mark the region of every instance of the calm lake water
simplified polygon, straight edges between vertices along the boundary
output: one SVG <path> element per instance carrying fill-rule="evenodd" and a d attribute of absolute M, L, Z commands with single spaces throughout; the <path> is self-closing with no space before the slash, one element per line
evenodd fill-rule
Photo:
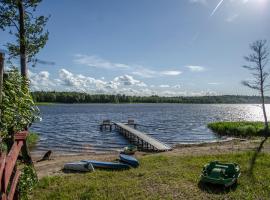
<path fill-rule="evenodd" d="M 110 151 L 120 151 L 128 142 L 125 138 L 116 132 L 100 132 L 98 126 L 103 119 L 110 119 L 114 121 L 125 122 L 129 118 L 133 119 L 139 124 L 138 129 L 143 131 L 165 143 L 172 146 L 181 143 L 197 143 L 214 141 L 224 139 L 219 137 L 207 128 L 207 123 L 215 121 L 234 121 L 243 120 L 258 121 L 263 119 L 260 107 L 259 105 L 227 105 L 175 104 L 76 104 L 58 104 L 49 106 L 40 106 L 41 114 L 43 120 L 32 125 L 31 130 L 37 132 L 40 136 L 40 140 L 32 153 L 39 154 L 50 149 L 57 153 L 74 154 L 90 152 L 96 153 Z M 267 105 L 268 114 L 270 112 L 270 105 Z"/>

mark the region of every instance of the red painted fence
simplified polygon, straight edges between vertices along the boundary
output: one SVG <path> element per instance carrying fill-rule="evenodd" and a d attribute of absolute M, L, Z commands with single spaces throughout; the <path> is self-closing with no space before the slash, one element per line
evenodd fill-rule
<path fill-rule="evenodd" d="M 5 153 L 0 154 L 0 199 L 5 200 L 19 199 L 18 198 L 18 194 L 16 191 L 16 189 L 20 175 L 20 171 L 16 169 L 16 163 L 17 159 L 22 147 L 25 143 L 28 132 L 27 131 L 23 131 L 15 134 L 15 141 L 10 151 L 7 156 Z M 8 187 L 9 189 L 10 187 L 9 192 L 8 191 Z"/>

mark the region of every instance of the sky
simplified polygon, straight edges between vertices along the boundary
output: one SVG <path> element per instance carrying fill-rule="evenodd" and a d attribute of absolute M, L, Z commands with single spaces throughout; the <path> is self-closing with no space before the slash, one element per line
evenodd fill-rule
<path fill-rule="evenodd" d="M 240 66 L 247 64 L 243 58 L 250 53 L 249 44 L 259 39 L 267 39 L 270 47 L 270 0 L 135 0 L 56 0 L 44 0 L 37 9 L 37 14 L 51 15 L 46 28 L 49 32 L 49 39 L 45 48 L 40 51 L 36 58 L 56 63 L 53 65 L 39 64 L 34 68 L 29 66 L 29 72 L 32 90 L 80 91 L 81 92 L 96 93 L 138 95 L 183 96 L 206 95 L 224 95 L 228 94 L 247 95 L 252 95 L 257 93 L 241 85 L 241 81 L 250 79 L 251 77 L 248 71 Z M 5 49 L 4 44 L 14 39 L 6 32 L 0 31 L 0 48 Z"/>

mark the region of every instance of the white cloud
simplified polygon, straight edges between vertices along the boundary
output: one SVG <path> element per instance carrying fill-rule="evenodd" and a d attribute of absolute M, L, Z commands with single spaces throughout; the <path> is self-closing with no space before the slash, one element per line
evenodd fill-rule
<path fill-rule="evenodd" d="M 159 71 L 151 70 L 146 68 L 140 67 L 138 67 L 137 70 L 132 72 L 132 74 L 146 78 L 149 78 L 163 76 L 176 76 L 181 74 L 182 73 L 181 71 L 173 70 L 163 71 Z"/>
<path fill-rule="evenodd" d="M 190 3 L 199 3 L 205 5 L 207 4 L 207 0 L 189 0 Z"/>
<path fill-rule="evenodd" d="M 195 72 L 200 72 L 205 71 L 205 68 L 202 66 L 198 66 L 190 65 L 185 67 L 189 68 L 190 71 Z"/>
<path fill-rule="evenodd" d="M 113 94 L 118 93 L 124 89 L 124 88 L 131 87 L 130 89 L 137 88 L 143 88 L 148 86 L 143 82 L 135 79 L 132 76 L 128 75 L 124 75 L 115 77 L 114 79 L 110 81 L 106 81 L 103 79 L 98 79 L 91 77 L 85 76 L 80 74 L 78 75 L 74 74 L 69 71 L 65 69 L 61 69 L 60 71 L 59 69 L 59 78 L 54 80 L 56 84 L 57 82 L 57 88 L 61 88 L 65 90 L 72 91 L 77 91 L 95 93 L 104 93 Z"/>
<path fill-rule="evenodd" d="M 179 71 L 175 71 L 171 70 L 173 71 L 162 71 L 161 73 L 162 75 L 175 76 L 179 75 L 183 72 Z"/>
<path fill-rule="evenodd" d="M 136 69 L 136 71 L 133 71 L 132 74 L 135 75 L 146 78 L 151 78 L 156 76 L 157 74 L 157 72 L 153 70 L 150 70 L 142 67 L 138 67 L 140 68 Z"/>
<path fill-rule="evenodd" d="M 160 88 L 169 88 L 171 86 L 167 85 L 163 84 L 165 85 L 159 85 Z"/>
<path fill-rule="evenodd" d="M 51 88 L 55 86 L 55 82 L 52 80 L 50 80 L 50 73 L 47 71 L 42 71 L 38 73 L 34 73 L 29 70 L 28 72 L 30 80 L 30 85 L 32 89 L 37 90 L 51 90 Z"/>
<path fill-rule="evenodd" d="M 76 54 L 75 57 L 74 61 L 76 64 L 80 64 L 85 65 L 91 67 L 99 68 L 112 69 L 126 69 L 130 68 L 130 66 L 125 64 L 119 63 L 114 63 L 99 57 L 94 55 L 90 55 Z"/>
<path fill-rule="evenodd" d="M 231 0 L 229 1 L 233 3 L 235 2 L 239 3 L 238 2 L 245 4 L 249 2 L 249 0 Z"/>
<path fill-rule="evenodd" d="M 94 94 L 120 94 L 140 96 L 148 96 L 152 95 L 167 96 L 178 96 L 201 95 L 207 95 L 212 93 L 208 91 L 204 92 L 199 92 L 193 93 L 189 91 L 182 90 L 181 85 L 176 85 L 172 86 L 165 84 L 158 85 L 156 86 L 152 84 L 148 85 L 140 80 L 136 79 L 132 76 L 127 74 L 116 77 L 110 80 L 98 79 L 80 74 L 75 74 L 66 69 L 60 69 L 56 78 L 52 78 L 49 72 L 43 71 L 36 73 L 29 71 L 29 75 L 31 82 L 31 87 L 33 91 L 41 90 L 46 91 L 73 91 L 84 92 Z"/>
<path fill-rule="evenodd" d="M 133 78 L 132 76 L 128 75 L 124 75 L 122 76 L 121 76 L 114 78 L 113 82 L 116 83 L 123 84 L 125 86 L 129 86 L 134 85 L 142 87 L 148 86 L 146 84 L 140 81 Z"/>
<path fill-rule="evenodd" d="M 169 70 L 161 71 L 153 70 L 148 67 L 143 66 L 135 64 L 130 64 L 117 63 L 109 61 L 98 56 L 92 55 L 76 54 L 78 55 L 75 55 L 74 63 L 84 65 L 90 67 L 114 70 L 124 70 L 140 77 L 149 78 L 161 76 L 176 76 L 181 74 L 182 72 L 178 70 Z"/>
<path fill-rule="evenodd" d="M 220 85 L 222 83 L 218 82 L 210 82 L 206 84 L 213 85 Z"/>
<path fill-rule="evenodd" d="M 72 73 L 65 69 L 61 69 L 60 71 L 59 69 L 59 78 L 61 82 L 60 83 L 64 86 L 65 86 L 81 91 L 86 91 L 89 89 L 102 89 L 106 87 L 106 82 L 102 80 L 100 80 L 90 77 L 86 77 L 83 75 L 75 75 Z"/>
<path fill-rule="evenodd" d="M 43 80 L 47 80 L 49 77 L 49 72 L 47 71 L 41 71 L 39 74 L 40 79 Z"/>
<path fill-rule="evenodd" d="M 224 20 L 227 22 L 232 22 L 236 20 L 239 16 L 238 14 L 234 14 L 230 16 L 229 16 Z"/>

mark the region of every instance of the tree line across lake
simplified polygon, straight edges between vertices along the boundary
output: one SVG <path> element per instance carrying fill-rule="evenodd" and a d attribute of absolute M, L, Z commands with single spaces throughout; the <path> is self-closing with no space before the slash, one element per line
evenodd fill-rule
<path fill-rule="evenodd" d="M 257 104 L 261 103 L 261 100 L 259 96 L 245 96 L 233 95 L 211 96 L 193 96 L 187 97 L 189 96 L 170 97 L 152 96 L 129 96 L 118 94 L 114 95 L 104 94 L 92 94 L 76 92 L 57 92 L 53 91 L 49 92 L 41 91 L 36 91 L 31 93 L 33 97 L 36 102 L 61 103 L 183 103 L 206 104 L 232 104 L 243 103 L 243 104 L 247 103 L 252 104 L 252 103 Z M 266 103 L 270 103 L 270 97 L 266 97 Z"/>

